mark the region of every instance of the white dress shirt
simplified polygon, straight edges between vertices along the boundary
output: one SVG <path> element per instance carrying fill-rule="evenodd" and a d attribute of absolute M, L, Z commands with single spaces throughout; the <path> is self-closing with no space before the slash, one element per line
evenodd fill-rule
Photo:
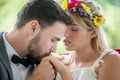
<path fill-rule="evenodd" d="M 16 80 L 26 80 L 26 79 L 28 76 L 28 72 L 30 68 L 30 66 L 26 68 L 26 67 L 20 64 L 13 64 L 15 63 L 11 62 L 11 59 L 14 54 L 18 56 L 19 56 L 15 50 L 8 42 L 5 37 L 5 33 L 3 33 L 3 37 L 6 49 L 9 59 L 12 70 L 13 74 L 13 79 Z"/>

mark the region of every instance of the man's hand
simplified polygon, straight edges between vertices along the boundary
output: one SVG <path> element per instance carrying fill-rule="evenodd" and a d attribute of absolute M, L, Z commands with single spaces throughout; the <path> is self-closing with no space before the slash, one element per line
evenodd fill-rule
<path fill-rule="evenodd" d="M 35 68 L 32 74 L 28 79 L 29 80 L 53 80 L 55 77 L 55 72 L 51 63 L 47 60 L 42 60 L 40 64 Z"/>

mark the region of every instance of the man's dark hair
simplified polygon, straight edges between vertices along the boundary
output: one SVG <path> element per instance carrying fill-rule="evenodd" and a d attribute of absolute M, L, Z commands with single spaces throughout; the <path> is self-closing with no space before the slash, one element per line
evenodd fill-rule
<path fill-rule="evenodd" d="M 28 2 L 27 2 L 18 14 L 17 17 L 16 27 L 19 28 L 20 28 L 26 24 L 28 22 L 32 20 L 37 20 L 42 27 L 43 28 L 51 25 L 55 22 L 57 21 L 61 21 L 67 25 L 71 25 L 73 22 L 72 20 L 64 11 L 55 1 L 51 0 L 32 0 Z"/>

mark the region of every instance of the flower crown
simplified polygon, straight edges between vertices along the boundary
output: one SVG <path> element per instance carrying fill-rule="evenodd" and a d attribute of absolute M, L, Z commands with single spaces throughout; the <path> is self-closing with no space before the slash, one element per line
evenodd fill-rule
<path fill-rule="evenodd" d="M 80 13 L 78 14 L 82 17 L 88 17 L 92 20 L 94 25 L 97 27 L 101 26 L 104 22 L 105 21 L 104 17 L 100 14 L 97 13 L 99 12 L 92 12 L 89 6 L 88 7 L 85 3 L 75 0 L 70 0 L 71 2 L 66 1 L 68 0 L 64 0 L 62 4 L 63 9 L 66 10 L 67 10 L 71 12 L 75 12 Z"/>

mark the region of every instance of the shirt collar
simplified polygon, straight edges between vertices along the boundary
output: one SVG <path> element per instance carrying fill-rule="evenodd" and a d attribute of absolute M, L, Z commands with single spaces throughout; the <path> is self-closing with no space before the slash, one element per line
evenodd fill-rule
<path fill-rule="evenodd" d="M 6 33 L 3 33 L 3 38 L 5 45 L 8 56 L 11 61 L 12 56 L 15 55 L 19 56 L 13 47 L 10 45 L 5 36 Z"/>

